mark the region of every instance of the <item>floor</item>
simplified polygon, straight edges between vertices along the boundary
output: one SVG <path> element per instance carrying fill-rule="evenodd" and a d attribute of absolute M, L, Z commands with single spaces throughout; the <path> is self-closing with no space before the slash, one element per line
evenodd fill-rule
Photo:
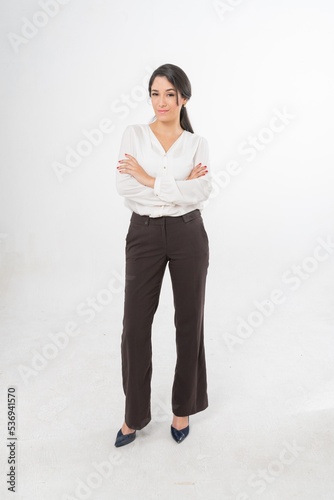
<path fill-rule="evenodd" d="M 122 312 L 122 287 L 115 285 L 111 294 L 97 290 L 99 305 L 84 315 L 67 294 L 71 283 L 61 284 L 56 276 L 21 275 L 10 280 L 3 295 L 1 329 L 2 404 L 1 421 L 2 443 L 6 443 L 6 388 L 15 386 L 16 391 L 17 461 L 15 499 L 23 500 L 74 500 L 85 499 L 108 500 L 112 498 L 123 500 L 256 500 L 334 500 L 333 454 L 334 440 L 333 286 L 330 277 L 333 267 L 332 257 L 325 262 L 295 290 L 277 282 L 267 297 L 249 269 L 248 280 L 240 269 L 223 269 L 221 274 L 209 271 L 206 312 L 206 349 L 209 390 L 209 409 L 190 417 L 190 436 L 178 446 L 172 439 L 170 433 L 171 414 L 170 400 L 175 354 L 172 301 L 168 274 L 166 275 L 153 333 L 152 421 L 138 435 L 131 445 L 118 449 L 114 447 L 115 436 L 123 421 L 123 398 L 120 369 L 120 340 Z M 7 453 L 3 444 L 1 454 L 1 470 L 8 472 Z M 246 300 L 251 296 L 262 300 L 262 313 L 251 304 Z M 1 499 L 14 498 L 1 482 Z M 213 271 L 220 257 L 213 252 L 210 267 Z M 277 304 L 279 297 L 273 290 L 280 288 L 284 295 Z"/>

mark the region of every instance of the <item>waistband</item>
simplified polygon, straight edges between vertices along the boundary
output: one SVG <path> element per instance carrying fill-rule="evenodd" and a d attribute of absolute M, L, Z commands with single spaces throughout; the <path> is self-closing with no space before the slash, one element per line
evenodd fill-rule
<path fill-rule="evenodd" d="M 134 212 L 132 214 L 131 218 L 131 222 L 134 222 L 135 224 L 152 225 L 160 225 L 178 223 L 182 222 L 186 223 L 197 218 L 201 217 L 201 213 L 199 209 L 196 209 L 192 211 L 185 214 L 181 216 L 172 216 L 152 217 L 144 215 L 140 215 Z"/>

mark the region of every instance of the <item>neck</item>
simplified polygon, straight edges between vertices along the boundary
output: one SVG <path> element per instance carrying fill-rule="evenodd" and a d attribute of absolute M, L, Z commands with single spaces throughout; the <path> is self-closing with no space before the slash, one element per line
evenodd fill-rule
<path fill-rule="evenodd" d="M 157 120 L 155 120 L 151 125 L 151 127 L 155 132 L 163 134 L 170 135 L 180 134 L 183 130 L 179 122 L 180 121 L 170 122 L 164 122 Z"/>

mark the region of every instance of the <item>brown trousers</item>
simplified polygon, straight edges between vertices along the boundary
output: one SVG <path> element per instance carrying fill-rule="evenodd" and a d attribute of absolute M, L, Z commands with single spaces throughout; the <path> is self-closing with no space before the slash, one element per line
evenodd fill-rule
<path fill-rule="evenodd" d="M 174 319 L 176 330 L 176 352 L 177 358 L 172 393 L 172 411 L 177 416 L 188 416 L 208 408 L 207 384 L 203 324 L 206 278 L 209 261 L 208 239 L 199 209 L 179 217 L 166 217 L 152 218 L 133 213 L 126 239 L 126 273 L 123 329 L 121 345 L 123 388 L 125 396 L 125 421 L 130 428 L 140 430 L 151 421 L 151 392 L 152 358 L 151 333 L 153 319 L 158 305 L 160 292 L 165 269 L 168 262 L 173 291 L 175 314 Z"/>

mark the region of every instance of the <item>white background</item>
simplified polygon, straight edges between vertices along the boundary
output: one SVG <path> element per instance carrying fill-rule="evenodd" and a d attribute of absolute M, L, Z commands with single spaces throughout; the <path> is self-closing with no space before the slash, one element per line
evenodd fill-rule
<path fill-rule="evenodd" d="M 122 278 L 124 267 L 124 241 L 130 214 L 115 190 L 115 173 L 121 136 L 127 124 L 148 122 L 153 116 L 146 92 L 147 80 L 156 67 L 167 62 L 182 66 L 192 82 L 193 95 L 187 107 L 195 131 L 209 140 L 212 171 L 215 175 L 214 192 L 203 213 L 211 250 L 207 293 L 206 336 L 210 409 L 193 418 L 192 438 L 176 450 L 168 435 L 170 391 L 174 358 L 173 307 L 167 274 L 154 328 L 153 420 L 130 450 L 123 450 L 127 459 L 86 498 L 159 498 L 245 500 L 261 495 L 248 481 L 250 475 L 276 460 L 286 441 L 296 439 L 305 450 L 267 485 L 261 499 L 330 500 L 333 487 L 326 448 L 333 439 L 333 249 L 317 251 L 320 241 L 334 241 L 333 153 L 332 149 L 334 10 L 331 0 L 170 1 L 166 3 L 151 0 L 114 2 L 104 0 L 55 2 L 19 0 L 0 3 L 1 59 L 1 133 L 0 264 L 2 315 L 1 459 L 6 470 L 6 387 L 16 385 L 18 396 L 19 462 L 18 499 L 74 498 L 78 479 L 87 480 L 94 461 L 99 463 L 113 451 L 113 440 L 123 418 L 119 352 L 122 312 Z M 112 129 L 73 166 L 59 173 L 69 150 L 80 150 L 80 143 L 107 118 Z M 47 348 L 53 334 L 63 332 L 70 321 L 81 331 L 64 346 Z M 290 116 L 280 132 L 267 130 L 278 112 Z M 253 301 L 267 303 L 268 318 L 257 311 L 258 326 L 252 325 L 251 313 L 259 310 Z M 257 136 L 261 149 L 245 154 L 245 143 Z M 236 329 L 242 319 L 250 325 L 244 339 Z M 227 175 L 230 162 L 238 162 L 236 175 Z M 281 303 L 273 304 L 274 290 L 280 290 Z M 95 309 L 88 305 L 89 298 L 95 299 Z M 28 456 L 35 461 L 34 473 Z"/>

